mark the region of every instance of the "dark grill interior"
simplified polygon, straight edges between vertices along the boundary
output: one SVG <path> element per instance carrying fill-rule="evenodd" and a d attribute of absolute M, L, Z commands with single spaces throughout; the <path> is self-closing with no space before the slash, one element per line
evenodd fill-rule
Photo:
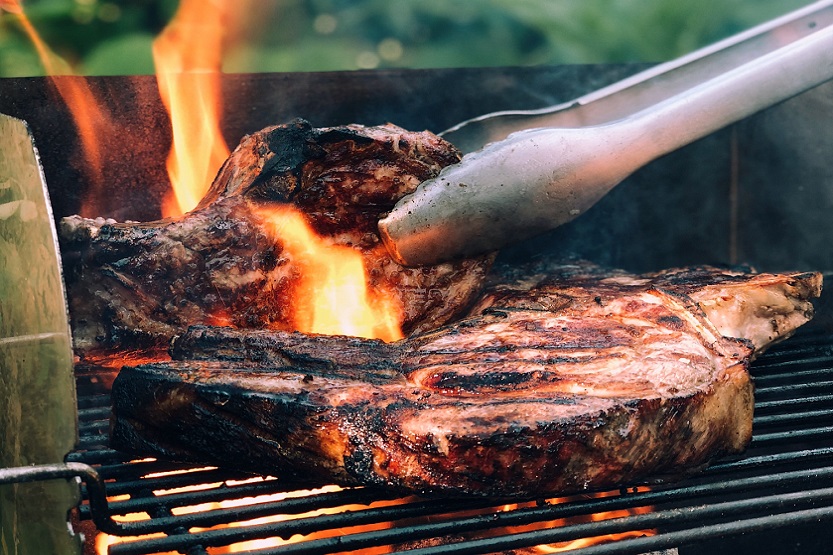
<path fill-rule="evenodd" d="M 757 400 L 753 443 L 742 457 L 721 460 L 699 475 L 675 484 L 623 489 L 600 498 L 584 494 L 564 500 L 473 500 L 399 496 L 394 493 L 360 488 L 295 495 L 307 486 L 212 468 L 196 468 L 157 461 L 136 461 L 107 447 L 108 383 L 94 369 L 78 369 L 78 385 L 81 440 L 68 460 L 95 465 L 107 484 L 108 507 L 113 516 L 145 511 L 150 518 L 121 525 L 120 535 L 137 536 L 161 532 L 161 536 L 112 545 L 112 555 L 143 554 L 174 551 L 187 554 L 226 553 L 215 549 L 242 541 L 305 535 L 291 544 L 256 550 L 260 553 L 333 553 L 363 549 L 379 552 L 410 550 L 417 553 L 487 553 L 533 549 L 537 545 L 629 532 L 636 536 L 576 550 L 582 554 L 637 554 L 678 547 L 680 553 L 696 553 L 696 544 L 755 532 L 759 534 L 798 524 L 833 520 L 833 339 L 825 329 L 807 329 L 769 351 L 753 364 Z M 219 525 L 284 514 L 280 521 L 229 527 Z M 629 516 L 607 515 L 604 522 L 589 522 L 588 514 L 630 509 Z M 234 506 L 233 500 L 286 493 L 287 499 L 259 498 L 249 505 Z M 203 511 L 177 515 L 178 508 L 206 504 Z M 79 520 L 91 518 L 87 500 L 78 509 Z M 334 514 L 307 515 L 311 511 L 332 509 Z M 182 489 L 201 485 L 205 488 L 190 492 Z"/>

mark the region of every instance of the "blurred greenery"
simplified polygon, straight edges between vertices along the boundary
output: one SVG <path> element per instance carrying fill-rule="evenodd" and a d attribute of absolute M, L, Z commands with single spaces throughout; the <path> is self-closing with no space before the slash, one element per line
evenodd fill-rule
<path fill-rule="evenodd" d="M 224 0 L 236 13 L 228 25 L 224 72 L 318 71 L 394 67 L 455 67 L 651 61 L 667 60 L 806 4 L 805 0 L 260 0 Z M 47 44 L 82 75 L 153 74 L 151 42 L 176 12 L 179 0 L 21 0 L 26 13 Z M 43 69 L 15 14 L 2 11 L 2 6 L 15 4 L 13 0 L 0 0 L 0 76 L 42 76 Z"/>

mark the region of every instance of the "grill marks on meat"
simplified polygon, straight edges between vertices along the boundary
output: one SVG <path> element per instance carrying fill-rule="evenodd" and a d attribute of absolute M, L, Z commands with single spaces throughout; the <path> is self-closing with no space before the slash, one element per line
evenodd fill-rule
<path fill-rule="evenodd" d="M 760 275 L 703 268 L 637 276 L 573 264 L 553 273 L 553 279 L 538 276 L 491 288 L 468 318 L 390 345 L 374 341 L 273 332 L 249 332 L 203 327 L 193 329 L 175 343 L 173 354 L 180 361 L 123 369 L 114 386 L 113 446 L 176 459 L 195 460 L 340 483 L 499 496 L 573 492 L 616 487 L 656 476 L 689 473 L 721 454 L 743 451 L 751 436 L 753 391 L 746 367 L 756 347 L 749 339 L 724 337 L 701 306 L 708 305 L 732 322 L 759 318 L 768 311 L 717 301 L 725 289 L 708 285 L 725 282 L 752 301 L 781 294 L 779 305 L 796 307 L 776 328 L 781 337 L 811 316 L 810 299 L 820 294 L 819 274 Z M 767 295 L 754 294 L 763 286 Z"/>
<path fill-rule="evenodd" d="M 813 306 L 810 300 L 819 297 L 821 289 L 821 274 L 814 272 L 783 274 L 755 273 L 748 269 L 717 268 L 706 266 L 675 269 L 635 276 L 619 270 L 610 270 L 582 262 L 537 268 L 519 276 L 503 276 L 504 283 L 493 284 L 485 295 L 481 296 L 472 310 L 473 315 L 494 308 L 512 309 L 535 308 L 553 310 L 567 302 L 580 303 L 587 313 L 605 314 L 610 310 L 604 306 L 612 299 L 616 299 L 629 291 L 649 290 L 655 294 L 675 298 L 690 310 L 704 315 L 722 336 L 748 339 L 757 351 L 762 351 L 773 343 L 790 336 L 794 330 L 812 318 Z"/>
<path fill-rule="evenodd" d="M 299 280 L 299 266 L 281 247 L 280 238 L 265 230 L 260 210 L 276 203 L 290 203 L 305 214 L 314 230 L 337 244 L 350 246 L 361 252 L 371 285 L 397 292 L 405 313 L 403 332 L 408 333 L 435 328 L 465 308 L 480 289 L 492 257 L 417 269 L 403 268 L 390 259 L 376 232 L 377 220 L 403 196 L 446 166 L 459 160 L 459 153 L 448 143 L 428 132 L 413 133 L 392 125 L 368 127 L 354 125 L 320 130 L 300 120 L 291 124 L 270 127 L 246 137 L 229 157 L 199 207 L 179 219 L 144 223 L 65 218 L 61 226 L 62 250 L 66 253 L 68 290 L 76 351 L 162 345 L 193 324 L 222 324 L 242 328 L 270 328 L 291 331 L 290 306 L 293 285 Z"/>

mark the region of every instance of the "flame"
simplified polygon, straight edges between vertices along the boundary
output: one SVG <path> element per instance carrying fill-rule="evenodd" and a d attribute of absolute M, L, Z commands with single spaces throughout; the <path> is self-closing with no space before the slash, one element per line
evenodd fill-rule
<path fill-rule="evenodd" d="M 317 235 L 298 211 L 289 205 L 281 205 L 269 210 L 258 210 L 259 215 L 265 220 L 267 228 L 282 245 L 285 252 L 300 269 L 299 281 L 292 295 L 295 329 L 304 333 L 335 334 L 395 341 L 404 337 L 401 330 L 402 310 L 397 297 L 394 293 L 383 288 L 368 287 L 368 278 L 360 252 L 350 247 L 335 244 Z"/>
<path fill-rule="evenodd" d="M 172 127 L 172 148 L 166 163 L 174 193 L 163 201 L 163 217 L 178 216 L 194 208 L 203 197 L 216 173 L 229 154 L 229 149 L 224 140 L 219 126 L 221 105 L 220 78 L 222 59 L 222 46 L 229 4 L 220 0 L 183 0 L 172 20 L 153 43 L 153 54 L 161 99 L 169 113 Z"/>
<path fill-rule="evenodd" d="M 300 542 L 392 528 L 396 524 L 391 521 L 379 521 L 341 529 L 329 528 L 304 535 L 297 535 L 287 538 L 275 537 L 249 540 L 207 549 L 211 555 L 222 555 L 283 546 Z M 635 506 L 628 509 L 601 512 L 592 514 L 532 523 L 526 525 L 498 527 L 489 530 L 464 534 L 467 539 L 486 538 L 554 528 L 585 522 L 596 522 L 652 512 L 652 506 Z M 340 486 L 332 485 L 314 489 L 291 491 L 216 501 L 172 508 L 171 513 L 176 516 L 223 509 L 230 509 L 340 491 Z M 409 503 L 419 499 L 408 497 L 382 500 L 365 505 L 347 505 L 320 509 L 299 514 L 276 514 L 264 517 L 220 524 L 209 528 L 196 527 L 189 530 L 193 533 L 204 531 L 258 525 Z M 655 535 L 657 530 L 644 529 L 540 545 L 515 551 L 525 555 L 545 555 L 565 552 L 589 546 L 631 538 Z M 192 491 L 215 490 L 241 485 L 277 480 L 270 476 L 254 476 L 248 479 L 201 483 L 152 491 L 156 497 Z M 165 536 L 159 533 L 136 537 L 115 537 L 99 532 L 95 541 L 97 555 L 107 555 L 109 546 L 119 543 Z M 217 467 L 194 467 L 175 470 L 143 474 L 142 478 L 151 480 L 155 478 L 214 470 Z M 601 498 L 622 495 L 618 490 L 577 496 L 547 499 L 546 504 L 560 504 L 587 498 Z M 495 508 L 484 508 L 471 511 L 455 512 L 444 515 L 433 515 L 427 518 L 432 521 L 451 519 L 467 516 L 494 514 Z M 393 551 L 392 545 L 379 545 L 355 551 L 358 555 L 380 555 Z M 508 503 L 496 509 L 500 512 L 508 512 L 529 507 L 538 507 L 540 502 Z M 148 520 L 151 516 L 143 512 L 113 517 L 121 522 Z M 130 499 L 129 495 L 107 497 L 110 502 Z M 650 491 L 647 486 L 629 489 L 632 493 Z M 153 457 L 129 462 L 154 462 Z"/>
<path fill-rule="evenodd" d="M 78 130 L 85 162 L 84 170 L 92 186 L 92 191 L 100 191 L 104 182 L 101 144 L 106 143 L 106 137 L 112 136 L 114 128 L 111 116 L 104 112 L 86 80 L 79 78 L 62 78 L 58 76 L 74 76 L 74 72 L 70 66 L 50 49 L 42 39 L 26 15 L 19 0 L 0 0 L 0 8 L 16 16 L 20 25 L 35 49 L 47 75 L 68 107 L 72 118 Z M 80 209 L 81 215 L 88 216 L 100 215 L 96 207 L 87 204 Z M 88 199 L 100 198 L 98 193 L 87 194 Z"/>
<path fill-rule="evenodd" d="M 354 526 L 347 529 L 332 529 L 305 535 L 294 535 L 287 539 L 275 537 L 251 540 L 231 544 L 223 548 L 210 550 L 212 555 L 247 552 L 259 549 L 279 547 L 303 541 L 346 535 L 348 533 L 355 533 L 373 531 L 391 528 L 393 524 L 389 522 L 380 522 L 371 524 Z M 230 523 L 229 527 L 243 527 L 253 525 L 265 524 L 305 518 L 400 504 L 403 500 L 386 500 L 372 503 L 368 505 L 346 505 L 338 507 L 320 509 L 295 515 L 276 515 L 238 522 Z M 341 491 L 340 487 L 332 485 L 316 489 L 274 494 L 234 500 L 221 501 L 220 505 L 224 508 L 232 508 L 246 506 L 259 503 L 276 502 L 291 498 Z M 360 554 L 365 553 L 376 555 L 392 551 L 389 547 L 356 550 L 354 553 Z"/>
<path fill-rule="evenodd" d="M 220 76 L 222 61 L 222 41 L 230 12 L 227 3 L 217 0 L 183 0 L 174 17 L 152 45 L 161 100 L 170 114 L 172 130 L 172 148 L 166 163 L 173 189 L 162 205 L 162 217 L 177 216 L 194 208 L 203 197 L 216 173 L 230 153 L 220 131 Z M 49 49 L 27 17 L 19 0 L 0 0 L 0 9 L 15 16 L 33 45 L 47 74 L 68 107 L 79 133 L 85 161 L 84 169 L 91 184 L 81 215 L 92 217 L 101 215 L 94 203 L 101 198 L 104 182 L 102 145 L 107 144 L 116 134 L 112 116 L 103 109 L 86 80 L 79 78 L 54 78 L 74 75 L 72 68 Z"/>
<path fill-rule="evenodd" d="M 556 528 L 572 524 L 592 522 L 598 522 L 611 519 L 649 513 L 653 511 L 653 506 L 637 506 L 632 508 L 610 511 L 604 511 L 591 514 L 536 523 L 529 525 L 503 528 L 500 533 L 517 533 L 538 530 Z M 642 530 L 633 530 L 621 533 L 596 536 L 549 544 L 542 544 L 523 551 L 528 554 L 539 555 L 546 555 L 554 553 L 561 553 L 585 547 L 631 538 L 656 535 L 656 530 L 646 529 Z M 601 498 L 620 495 L 619 491 L 609 491 L 586 495 L 582 497 Z M 577 497 L 546 499 L 547 504 L 559 504 L 574 501 Z M 535 506 L 534 502 L 527 504 L 513 504 L 504 506 L 503 511 L 509 511 L 528 506 Z M 642 486 L 631 489 L 632 493 L 650 491 L 650 488 Z"/>
<path fill-rule="evenodd" d="M 311 490 L 302 490 L 219 501 L 172 508 L 171 513 L 175 516 L 275 502 L 288 499 L 339 491 L 343 488 L 333 485 Z M 193 528 L 190 532 L 249 526 L 344 512 L 385 506 L 401 503 L 401 500 L 386 500 L 367 505 L 348 505 L 331 508 L 325 508 L 295 515 L 282 514 L 242 521 L 223 524 L 210 528 Z M 217 548 L 208 548 L 211 555 L 222 555 L 272 547 L 276 547 L 307 540 L 343 535 L 347 530 L 334 529 L 303 536 L 297 535 L 287 539 L 276 537 L 244 541 Z M 184 492 L 205 490 L 274 480 L 274 477 L 255 477 L 245 480 L 229 480 L 225 482 L 199 484 L 163 490 L 154 490 L 153 494 L 158 497 Z M 100 533 L 96 536 L 95 547 L 97 555 L 107 555 L 109 547 L 115 544 L 160 537 L 164 537 L 165 533 L 157 533 L 136 537 L 119 537 Z M 141 478 L 146 479 L 210 470 L 215 467 L 201 467 L 147 474 Z M 368 531 L 390 528 L 393 524 L 387 521 L 372 524 L 350 527 L 351 532 Z M 123 522 L 132 522 L 150 519 L 150 515 L 145 512 L 117 516 L 113 519 Z M 128 500 L 130 495 L 108 496 L 108 502 Z M 391 552 L 389 548 L 371 550 L 374 555 Z M 167 552 L 158 555 L 172 555 L 179 552 Z M 366 552 L 370 554 L 370 550 L 359 550 L 359 553 Z M 144 459 L 151 462 L 156 459 Z"/>
<path fill-rule="evenodd" d="M 160 532 L 141 536 L 114 536 L 103 533 L 97 534 L 95 540 L 96 555 L 108 555 L 109 547 L 116 544 L 161 537 L 165 537 L 164 533 Z M 218 488 L 223 483 L 207 483 L 164 490 L 153 490 L 154 496 L 161 496 L 191 491 L 197 491 Z M 216 467 L 200 467 L 152 473 L 141 476 L 143 480 L 175 475 L 206 471 L 216 469 Z M 172 513 L 176 515 L 192 512 L 206 511 L 220 507 L 218 503 L 214 502 L 193 506 L 179 507 L 172 509 Z M 114 515 L 113 519 L 120 522 L 133 522 L 151 519 L 147 512 L 140 512 L 123 515 Z M 108 503 L 130 499 L 130 495 L 125 494 L 107 497 Z M 155 462 L 155 458 L 131 460 L 130 463 Z M 165 552 L 157 555 L 176 555 L 180 552 Z"/>
<path fill-rule="evenodd" d="M 0 9 L 14 14 L 22 14 L 23 10 L 18 0 L 0 0 Z"/>

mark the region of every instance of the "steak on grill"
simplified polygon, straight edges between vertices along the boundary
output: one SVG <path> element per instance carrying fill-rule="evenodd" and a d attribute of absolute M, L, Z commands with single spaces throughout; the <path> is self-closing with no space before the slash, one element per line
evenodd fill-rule
<path fill-rule="evenodd" d="M 346 337 L 196 327 L 175 342 L 173 354 L 178 361 L 123 368 L 113 387 L 112 443 L 115 448 L 174 459 L 211 463 L 326 482 L 497 496 L 566 493 L 617 487 L 654 477 L 690 473 L 720 454 L 741 452 L 751 438 L 753 391 L 746 365 L 757 350 L 789 334 L 812 316 L 811 299 L 820 294 L 821 276 L 815 273 L 759 274 L 702 267 L 637 276 L 576 264 L 491 288 L 468 318 L 392 344 Z M 724 335 L 751 330 L 751 337 L 731 338 Z"/>
<path fill-rule="evenodd" d="M 369 127 L 356 125 L 318 129 L 300 120 L 290 124 L 270 127 L 245 137 L 226 162 L 198 208 L 178 219 L 139 223 L 72 217 L 62 220 L 61 233 L 76 352 L 104 349 L 167 345 L 171 338 L 196 323 L 225 324 L 240 328 L 295 329 L 290 315 L 293 290 L 303 271 L 300 264 L 288 256 L 281 242 L 264 222 L 263 210 L 276 204 L 291 204 L 305 214 L 312 228 L 334 244 L 351 246 L 362 254 L 371 287 L 395 292 L 404 311 L 403 332 L 408 333 L 436 328 L 467 307 L 480 290 L 492 256 L 416 269 L 399 267 L 388 255 L 376 231 L 379 217 L 424 180 L 437 174 L 443 167 L 459 160 L 459 151 L 430 132 L 411 132 L 392 125 Z"/>

